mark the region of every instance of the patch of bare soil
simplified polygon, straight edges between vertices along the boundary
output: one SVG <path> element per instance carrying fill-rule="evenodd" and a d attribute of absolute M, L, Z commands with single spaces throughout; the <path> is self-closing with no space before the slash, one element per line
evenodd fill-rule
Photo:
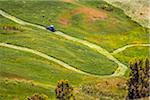
<path fill-rule="evenodd" d="M 91 21 L 100 20 L 98 19 L 103 19 L 107 18 L 107 14 L 103 11 L 98 10 L 93 8 L 87 7 L 82 7 L 77 9 L 72 12 L 74 14 L 72 15 L 77 14 L 81 14 L 81 13 L 86 15 L 87 18 Z"/>
<path fill-rule="evenodd" d="M 95 21 L 100 19 L 104 19 L 107 18 L 107 14 L 103 11 L 98 10 L 90 7 L 87 7 L 74 1 L 75 0 L 62 0 L 65 2 L 74 4 L 79 6 L 81 7 L 77 9 L 73 11 L 72 10 L 72 15 L 78 14 L 82 13 L 86 15 L 87 19 L 90 21 Z M 65 23 L 64 20 L 63 23 Z"/>
<path fill-rule="evenodd" d="M 69 19 L 65 18 L 61 18 L 59 21 L 59 23 L 65 26 L 68 26 L 70 24 Z"/>

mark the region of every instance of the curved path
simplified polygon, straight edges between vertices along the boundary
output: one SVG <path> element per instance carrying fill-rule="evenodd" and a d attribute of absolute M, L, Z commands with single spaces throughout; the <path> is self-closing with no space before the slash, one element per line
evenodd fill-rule
<path fill-rule="evenodd" d="M 0 9 L 0 14 L 6 18 L 10 19 L 15 22 L 21 25 L 27 25 L 35 27 L 46 30 L 46 28 L 42 26 L 30 23 L 24 21 L 9 14 L 1 10 Z"/>
<path fill-rule="evenodd" d="M 94 75 L 84 72 L 73 67 L 55 58 L 49 56 L 45 54 L 38 51 L 23 47 L 12 45 L 4 43 L 0 43 L 1 48 L 2 47 L 5 47 L 14 49 L 27 52 L 37 55 L 43 58 L 47 59 L 56 63 L 68 69 L 76 72 L 82 74 L 89 75 L 92 76 L 90 75 L 95 76 L 97 75 Z"/>
<path fill-rule="evenodd" d="M 65 34 L 59 31 L 58 31 L 54 33 L 58 35 L 59 35 L 69 40 L 80 43 L 81 44 L 85 45 L 94 50 L 103 55 L 109 59 L 113 61 L 118 64 L 119 67 L 117 69 L 114 74 L 111 75 L 113 76 L 120 76 L 124 75 L 126 70 L 127 70 L 127 66 L 123 64 L 110 54 L 108 51 L 101 47 L 95 44 L 88 42 L 89 41 L 79 39 Z"/>
<path fill-rule="evenodd" d="M 130 44 L 125 46 L 124 46 L 117 49 L 112 52 L 111 54 L 113 54 L 113 55 L 123 51 L 128 48 L 132 47 L 141 46 L 150 46 L 150 44 Z"/>
<path fill-rule="evenodd" d="M 109 59 L 118 64 L 119 67 L 117 69 L 114 74 L 111 75 L 114 76 L 120 76 L 124 75 L 127 69 L 127 66 L 123 64 L 114 57 L 109 52 L 103 48 L 97 45 L 84 40 L 73 37 L 65 34 L 59 31 L 55 31 L 57 32 L 52 32 L 55 34 L 63 37 L 69 40 L 80 43 L 81 44 L 85 45 L 96 51 L 101 54 L 105 56 Z M 1 10 L 0 9 L 0 14 L 5 17 L 12 20 L 13 21 L 19 24 L 24 25 L 28 25 L 42 29 L 46 30 L 46 28 L 42 26 L 34 24 L 27 22 L 26 22 L 11 15 Z"/>

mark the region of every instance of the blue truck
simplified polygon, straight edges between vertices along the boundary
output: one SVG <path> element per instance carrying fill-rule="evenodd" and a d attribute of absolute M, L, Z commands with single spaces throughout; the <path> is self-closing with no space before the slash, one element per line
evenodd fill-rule
<path fill-rule="evenodd" d="M 54 25 L 51 25 L 46 28 L 52 32 L 55 32 L 56 31 Z"/>

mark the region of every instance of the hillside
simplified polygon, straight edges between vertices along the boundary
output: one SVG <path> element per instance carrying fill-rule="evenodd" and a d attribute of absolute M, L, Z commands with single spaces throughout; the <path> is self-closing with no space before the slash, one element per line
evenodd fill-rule
<path fill-rule="evenodd" d="M 119 7 L 120 9 L 124 10 L 124 12 L 134 20 L 141 24 L 142 25 L 146 27 L 150 28 L 150 23 L 149 25 L 150 19 L 150 1 L 148 0 L 104 0 L 114 5 L 115 6 Z"/>
<path fill-rule="evenodd" d="M 149 47 L 149 29 L 143 27 L 134 21 L 124 13 L 124 11 L 109 4 L 102 0 L 98 1 L 72 0 L 58 0 L 48 1 L 34 0 L 30 1 L 28 0 L 16 1 L 9 0 L 7 1 L 0 1 L 0 67 L 0 83 L 2 84 L 0 87 L 0 99 L 5 100 L 14 100 L 12 99 L 23 100 L 35 93 L 45 93 L 49 98 L 49 100 L 55 100 L 55 88 L 58 81 L 63 79 L 68 81 L 73 86 L 77 100 L 94 100 L 98 99 L 107 100 L 116 99 L 121 100 L 125 99 L 126 93 L 126 80 L 127 80 L 129 71 L 128 64 L 129 60 L 135 57 L 143 57 L 147 56 Z M 56 31 L 52 32 L 46 29 L 48 26 L 54 24 Z M 92 92 L 88 92 L 90 88 Z"/>

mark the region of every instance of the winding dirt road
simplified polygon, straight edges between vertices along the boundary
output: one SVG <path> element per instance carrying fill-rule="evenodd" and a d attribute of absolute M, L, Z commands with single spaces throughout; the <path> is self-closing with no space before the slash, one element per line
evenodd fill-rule
<path fill-rule="evenodd" d="M 5 47 L 14 49 L 27 52 L 34 54 L 46 59 L 54 62 L 66 68 L 67 69 L 74 71 L 81 74 L 93 76 L 93 75 L 82 71 L 75 68 L 57 59 L 49 56 L 45 54 L 38 51 L 23 47 L 12 45 L 4 43 L 0 43 L 1 48 L 2 47 Z"/>
<path fill-rule="evenodd" d="M 110 75 L 113 76 L 123 76 L 125 73 L 127 69 L 127 66 L 122 63 L 114 57 L 113 57 L 111 53 L 110 53 L 105 49 L 95 44 L 89 42 L 85 40 L 79 39 L 65 34 L 59 31 L 55 31 L 57 32 L 52 32 L 55 34 L 67 39 L 72 41 L 77 42 L 86 46 L 87 46 L 92 49 L 105 56 L 109 59 L 116 63 L 117 65 L 118 63 L 118 67 L 114 74 Z M 42 26 L 30 23 L 17 18 L 1 10 L 0 9 L 0 14 L 5 17 L 19 24 L 23 25 L 27 25 L 42 29 L 46 30 L 46 28 Z M 60 63 L 59 61 L 58 63 Z"/>
<path fill-rule="evenodd" d="M 113 61 L 118 64 L 119 67 L 118 68 L 115 72 L 115 73 L 111 75 L 113 76 L 120 76 L 124 75 L 126 70 L 127 70 L 127 66 L 123 64 L 110 54 L 108 51 L 101 47 L 97 45 L 84 40 L 83 40 L 70 36 L 58 31 L 59 32 L 55 32 L 55 34 L 59 35 L 67 39 L 72 41 L 77 42 L 86 46 L 87 46 L 92 49 L 105 56 L 109 59 Z"/>
<path fill-rule="evenodd" d="M 31 26 L 42 29 L 46 30 L 46 28 L 42 26 L 30 23 L 24 21 L 18 18 L 16 18 L 16 17 L 9 14 L 1 10 L 0 9 L 0 14 L 4 17 L 10 19 L 15 22 L 21 25 L 26 25 Z"/>

